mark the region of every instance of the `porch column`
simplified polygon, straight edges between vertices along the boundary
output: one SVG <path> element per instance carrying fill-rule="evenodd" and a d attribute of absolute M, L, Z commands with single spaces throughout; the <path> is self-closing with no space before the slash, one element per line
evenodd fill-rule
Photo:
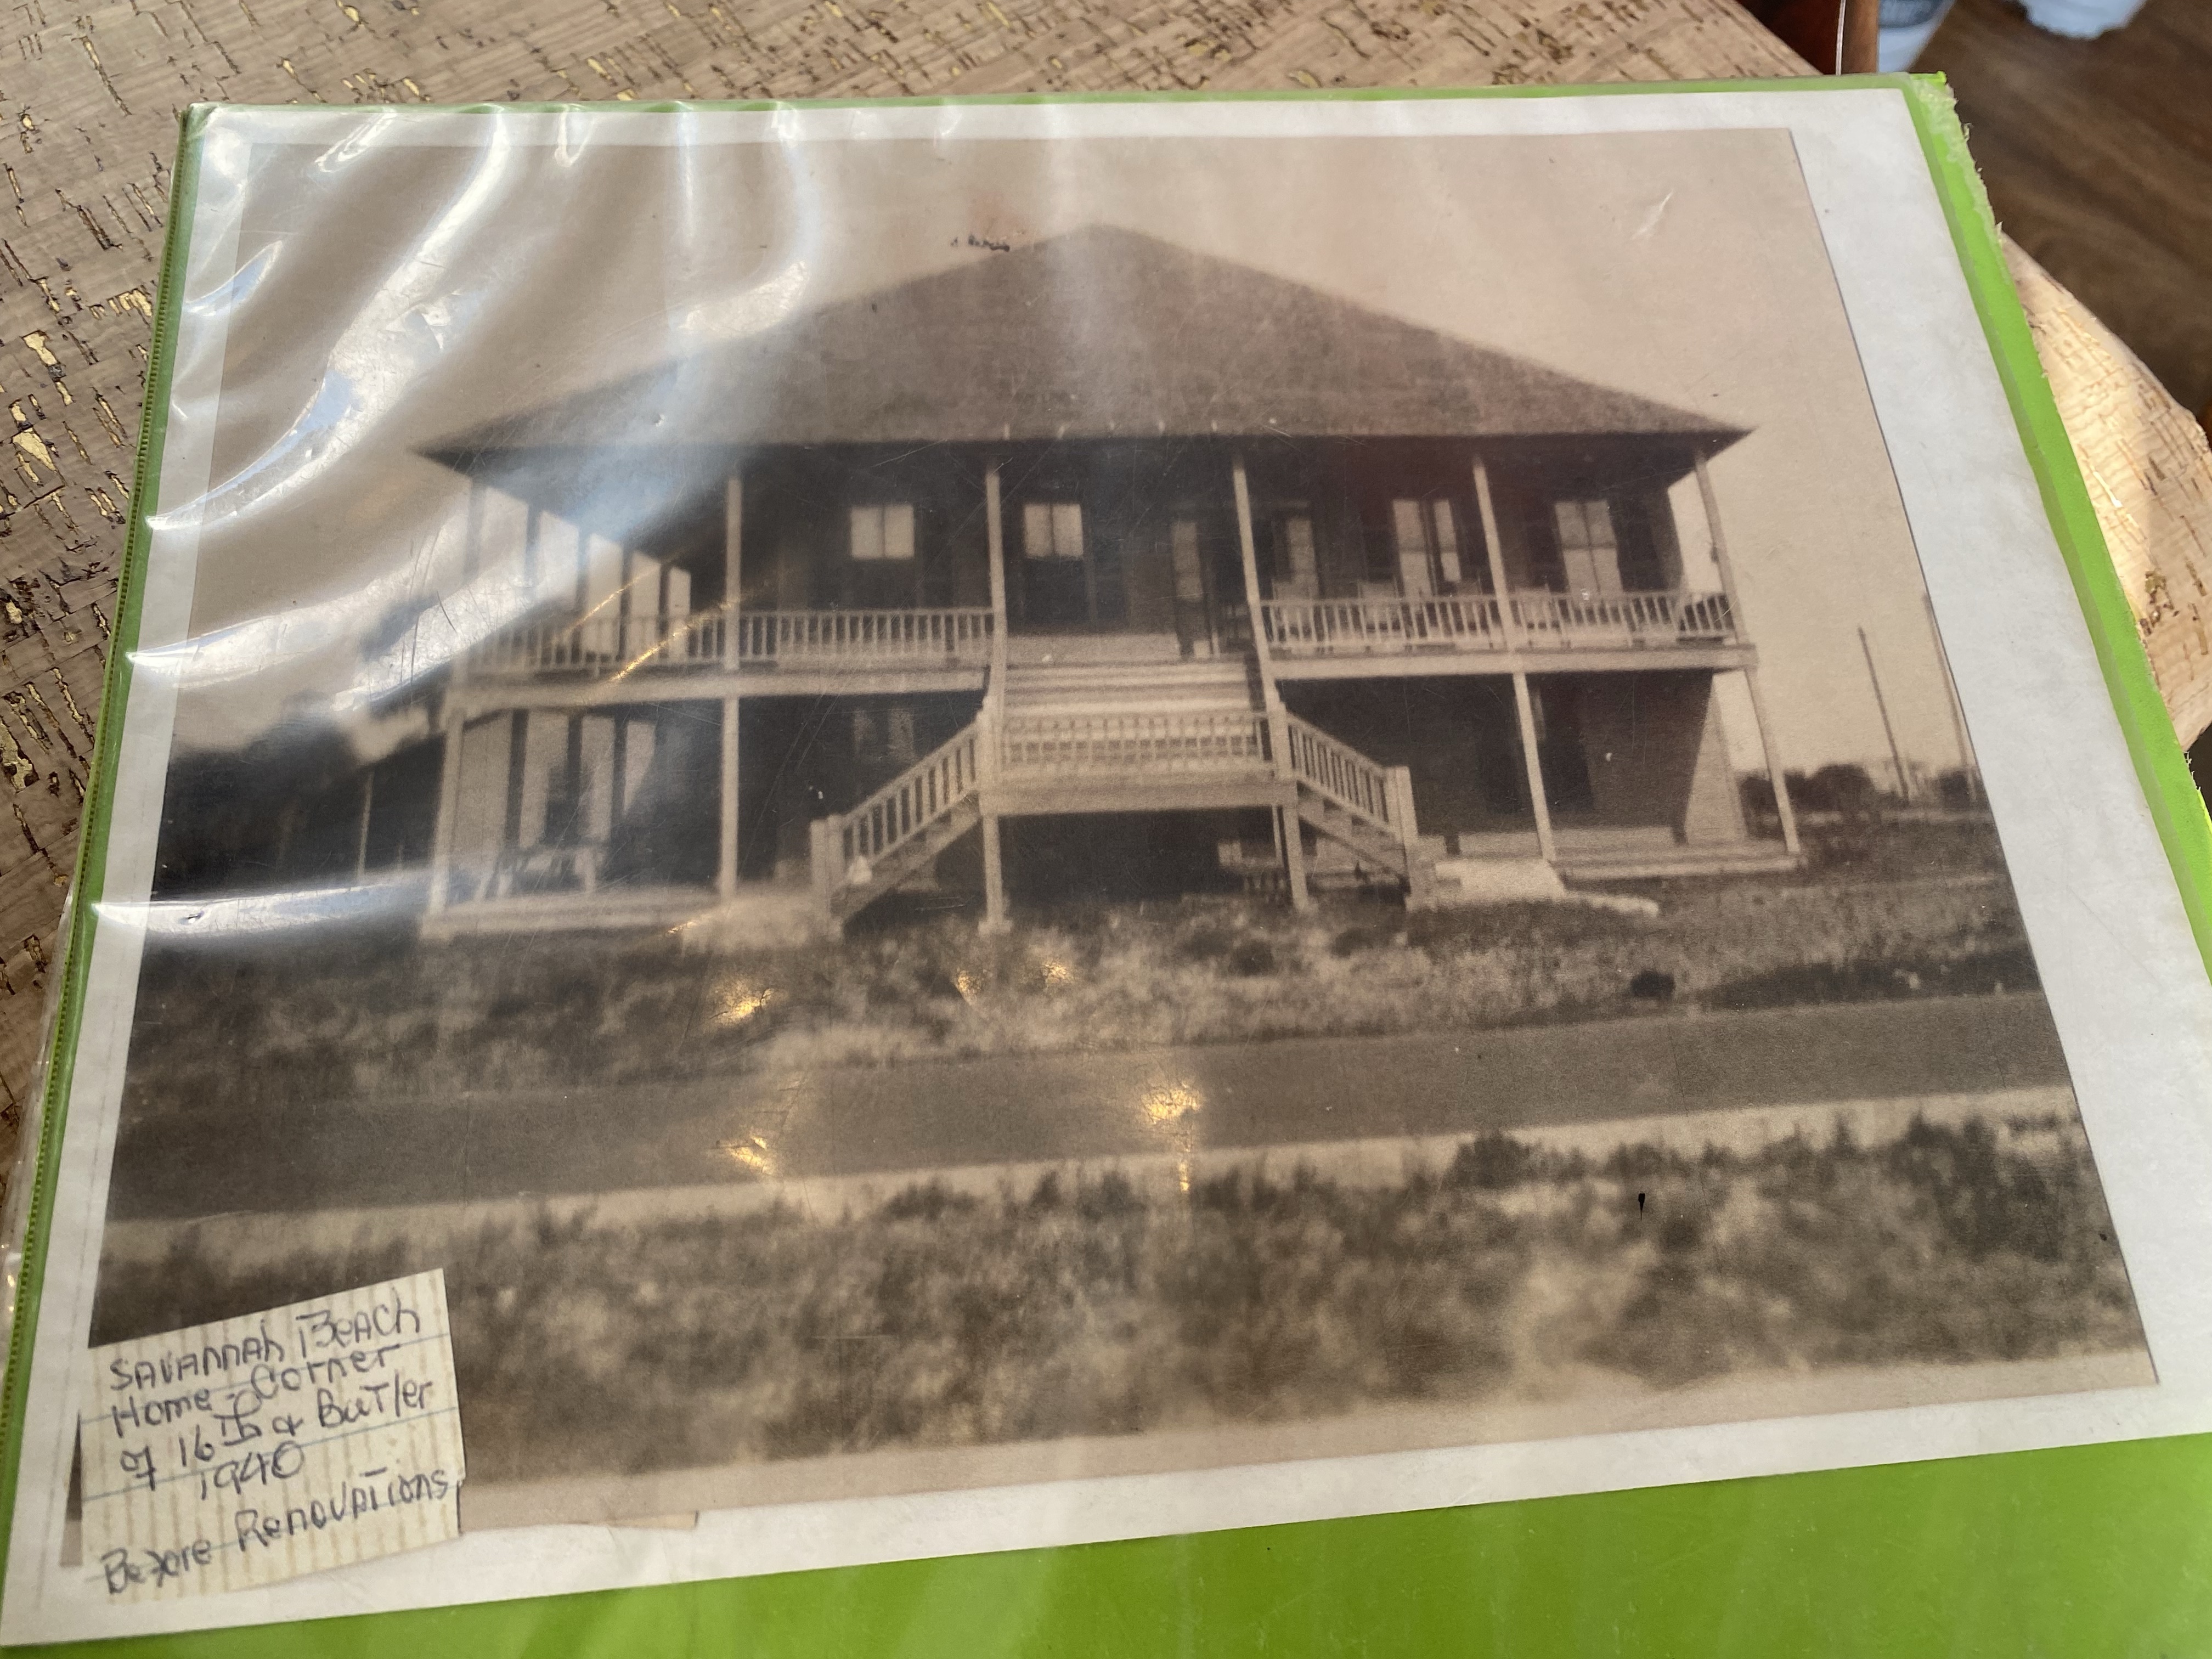
<path fill-rule="evenodd" d="M 738 878 L 739 793 L 738 787 L 740 698 L 734 693 L 722 699 L 717 885 L 718 896 L 726 900 L 735 897 Z"/>
<path fill-rule="evenodd" d="M 1735 578 L 1718 510 L 1717 496 L 1710 477 L 1705 453 L 1701 447 L 1692 452 L 1694 471 L 1707 526 L 1710 545 L 1729 609 L 1731 633 L 1741 639 L 1744 624 Z"/>
<path fill-rule="evenodd" d="M 363 771 L 362 799 L 356 846 L 356 883 L 365 878 L 371 822 L 374 810 L 375 768 L 373 764 Z"/>
<path fill-rule="evenodd" d="M 1540 855 L 1547 863 L 1556 863 L 1556 848 L 1543 779 L 1533 697 L 1526 672 L 1516 668 L 1511 675 L 1526 773 L 1534 817 Z"/>
<path fill-rule="evenodd" d="M 1786 852 L 1794 856 L 1800 853 L 1800 842 L 1785 775 L 1760 689 L 1755 665 L 1743 669 L 1774 797 Z M 1694 469 L 1713 556 L 1729 609 L 1732 634 L 1741 641 L 1743 635 L 1743 620 L 1738 593 L 1705 452 L 1701 448 L 1692 451 Z"/>
<path fill-rule="evenodd" d="M 1510 642 L 1510 597 L 1497 516 L 1485 459 L 1478 450 L 1472 457 L 1471 470 L 1480 529 L 1484 538 L 1488 567 L 1498 612 L 1499 626 Z"/>
<path fill-rule="evenodd" d="M 988 571 L 993 620 L 990 675 L 981 713 L 978 767 L 982 811 L 980 823 L 986 909 L 981 930 L 988 933 L 1005 933 L 1011 927 L 1005 887 L 1000 817 L 994 806 L 1002 750 L 1001 727 L 1008 660 L 1007 617 L 1008 612 L 1003 510 L 1000 462 L 994 459 L 987 465 L 984 479 Z"/>
<path fill-rule="evenodd" d="M 1247 471 L 1242 453 L 1231 453 L 1231 481 L 1237 521 L 1242 570 L 1256 669 L 1261 683 L 1274 769 L 1278 776 L 1292 781 L 1292 799 L 1282 810 L 1282 842 L 1289 895 L 1294 908 L 1305 908 L 1310 902 L 1304 871 L 1302 836 L 1289 738 L 1288 719 L 1274 676 L 1257 564 L 1255 532 Z"/>
<path fill-rule="evenodd" d="M 1272 714 L 1280 705 L 1273 672 L 1271 652 L 1264 623 L 1263 602 L 1256 559 L 1256 544 L 1247 473 L 1242 453 L 1231 454 L 1231 477 L 1238 529 L 1243 586 L 1248 605 L 1254 649 L 1265 698 Z"/>
<path fill-rule="evenodd" d="M 734 673 L 740 661 L 739 607 L 742 574 L 741 539 L 743 514 L 743 475 L 734 466 L 726 483 L 725 519 L 725 553 L 722 659 L 725 668 Z M 735 739 L 726 738 L 726 746 Z"/>
<path fill-rule="evenodd" d="M 483 538 L 487 488 L 480 479 L 471 477 L 465 532 L 462 574 L 465 580 L 475 577 L 483 566 Z"/>
<path fill-rule="evenodd" d="M 1533 696 L 1527 673 L 1519 666 L 1516 656 L 1508 655 L 1514 663 L 1511 676 L 1521 744 L 1540 857 L 1547 863 L 1556 862 L 1556 847 L 1542 775 Z M 1478 450 L 1471 456 L 1471 474 L 1502 635 L 1509 653 L 1514 653 L 1518 642 L 1513 627 L 1512 603 L 1492 494 L 1484 457 Z"/>
<path fill-rule="evenodd" d="M 461 782 L 462 749 L 465 717 L 449 687 L 445 698 L 441 782 L 434 836 L 427 910 L 434 915 L 448 905 L 448 885 Z"/>
<path fill-rule="evenodd" d="M 1005 562 L 1004 529 L 1000 463 L 994 459 L 987 465 L 984 479 L 989 590 L 993 619 L 990 681 L 986 691 L 993 704 L 1000 700 L 1007 663 L 1007 583 Z"/>
<path fill-rule="evenodd" d="M 1793 856 L 1800 853 L 1800 840 L 1784 767 L 1759 684 L 1757 668 L 1747 667 L 1744 672 L 1773 793 L 1785 850 Z"/>

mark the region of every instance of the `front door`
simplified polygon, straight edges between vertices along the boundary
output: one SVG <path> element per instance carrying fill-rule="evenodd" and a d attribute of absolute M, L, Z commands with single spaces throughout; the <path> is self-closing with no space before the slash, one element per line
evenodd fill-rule
<path fill-rule="evenodd" d="M 1015 516 L 1020 624 L 1030 632 L 1080 631 L 1123 627 L 1127 620 L 1127 601 L 1115 537 L 1095 533 L 1079 500 L 1062 499 L 1024 501 Z"/>

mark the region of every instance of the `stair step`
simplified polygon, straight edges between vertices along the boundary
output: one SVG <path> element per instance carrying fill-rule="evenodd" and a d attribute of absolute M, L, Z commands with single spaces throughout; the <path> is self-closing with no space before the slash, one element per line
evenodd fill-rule
<path fill-rule="evenodd" d="M 1004 686 L 1008 714 L 1074 713 L 1123 714 L 1154 710 L 1234 709 L 1249 713 L 1260 707 L 1245 666 L 1239 662 L 1153 663 L 1127 665 L 1083 663 L 1063 667 L 1033 665 L 1009 669 Z"/>

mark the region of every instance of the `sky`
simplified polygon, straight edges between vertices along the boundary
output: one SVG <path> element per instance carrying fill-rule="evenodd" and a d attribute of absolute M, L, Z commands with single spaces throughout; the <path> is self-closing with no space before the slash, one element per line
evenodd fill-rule
<path fill-rule="evenodd" d="M 207 496 L 178 740 L 195 747 L 247 742 L 287 714 L 343 702 L 362 675 L 363 642 L 397 607 L 458 598 L 465 483 L 417 452 L 439 438 L 757 331 L 802 311 L 1098 222 L 1124 226 L 1317 287 L 1368 307 L 1748 429 L 1711 468 L 1748 631 L 1786 765 L 1876 760 L 1888 751 L 1867 658 L 1870 654 L 1907 761 L 1955 765 L 1960 744 L 1909 530 L 1818 228 L 1785 131 L 1522 137 L 878 142 L 690 146 L 274 149 L 257 151 L 244 198 L 211 480 Z M 1757 764 L 1758 743 L 1739 687 L 1723 696 L 1738 763 Z"/>

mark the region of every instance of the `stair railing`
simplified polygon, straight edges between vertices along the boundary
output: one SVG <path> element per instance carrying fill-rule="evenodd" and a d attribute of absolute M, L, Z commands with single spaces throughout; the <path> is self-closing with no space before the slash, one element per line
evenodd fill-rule
<path fill-rule="evenodd" d="M 810 830 L 811 872 L 817 896 L 825 910 L 831 910 L 841 894 L 872 878 L 874 868 L 922 835 L 976 792 L 981 781 L 981 724 L 974 722 L 848 811 L 815 821 Z"/>
<path fill-rule="evenodd" d="M 1286 713 L 1287 757 L 1291 778 L 1321 799 L 1379 831 L 1407 850 L 1409 864 L 1418 830 L 1409 768 L 1383 766 L 1308 722 Z"/>

